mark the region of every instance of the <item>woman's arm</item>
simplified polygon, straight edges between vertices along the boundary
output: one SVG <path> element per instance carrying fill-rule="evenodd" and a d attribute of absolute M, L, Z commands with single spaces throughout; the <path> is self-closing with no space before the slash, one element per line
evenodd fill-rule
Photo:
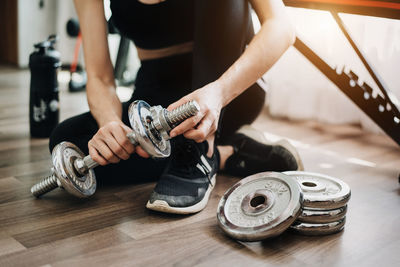
<path fill-rule="evenodd" d="M 121 119 L 122 115 L 122 105 L 116 93 L 112 64 L 110 58 L 107 37 L 107 27 L 104 12 L 103 0 L 74 0 L 79 19 L 83 42 L 85 64 L 88 78 L 87 87 L 87 98 L 91 113 L 99 125 L 99 130 L 89 142 L 88 146 L 91 157 L 97 162 L 102 165 L 119 162 L 120 159 L 128 159 L 130 154 L 134 152 L 134 148 L 125 135 L 132 130 L 124 124 Z M 143 156 L 148 156 L 142 151 L 139 148 L 137 152 Z"/>
<path fill-rule="evenodd" d="M 240 58 L 216 81 L 221 84 L 222 88 L 223 106 L 227 105 L 233 99 L 258 80 L 264 74 L 269 70 L 272 66 L 295 41 L 295 33 L 293 28 L 285 14 L 284 6 L 281 0 L 249 0 L 256 13 L 261 23 L 261 29 L 254 37 Z"/>
<path fill-rule="evenodd" d="M 217 127 L 221 108 L 225 106 L 236 97 L 257 81 L 264 73 L 268 71 L 294 41 L 295 37 L 294 31 L 286 16 L 284 6 L 281 0 L 249 0 L 255 10 L 261 23 L 261 28 L 250 43 L 245 51 L 233 65 L 217 80 L 203 87 L 184 97 L 170 106 L 169 110 L 189 100 L 194 99 L 199 102 L 201 111 L 198 115 L 187 120 L 177 127 L 171 132 L 171 136 L 182 134 L 186 137 L 200 142 L 205 140 L 210 135 L 214 133 Z M 198 125 L 196 129 L 194 127 Z"/>
<path fill-rule="evenodd" d="M 110 121 L 116 121 L 121 120 L 122 112 L 121 103 L 116 94 L 112 63 L 111 64 L 107 39 L 107 29 L 102 0 L 75 0 L 75 6 L 79 17 L 80 27 L 83 38 L 83 44 L 85 64 L 88 77 L 87 88 L 87 94 L 90 111 L 95 118 L 101 128 Z"/>

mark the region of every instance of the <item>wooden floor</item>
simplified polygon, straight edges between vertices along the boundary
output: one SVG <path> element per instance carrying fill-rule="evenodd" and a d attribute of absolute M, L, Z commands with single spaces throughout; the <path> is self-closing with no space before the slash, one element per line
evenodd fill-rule
<path fill-rule="evenodd" d="M 28 128 L 29 75 L 27 71 L 19 71 L 2 67 L 0 71 L 0 266 L 40 266 L 48 264 L 52 266 L 123 266 L 138 265 L 158 266 L 162 265 L 189 266 L 276 266 L 400 266 L 400 190 L 398 179 L 400 168 L 400 148 L 387 137 L 364 133 L 354 126 L 331 126 L 310 122 L 293 122 L 269 119 L 265 114 L 253 124 L 272 138 L 277 137 L 289 137 L 298 148 L 304 161 L 306 170 L 319 172 L 338 177 L 347 182 L 352 190 L 345 230 L 341 233 L 322 237 L 306 237 L 287 232 L 274 239 L 252 243 L 237 242 L 225 236 L 217 226 L 216 211 L 217 204 L 224 191 L 239 179 L 219 175 L 216 186 L 206 210 L 191 216 L 177 216 L 151 212 L 144 207 L 154 183 L 99 188 L 94 197 L 87 200 L 76 199 L 59 189 L 38 200 L 31 196 L 29 190 L 32 184 L 50 173 L 50 158 L 46 139 L 30 139 Z M 88 109 L 84 93 L 70 94 L 64 90 L 60 93 L 61 103 L 61 117 L 65 118 Z"/>

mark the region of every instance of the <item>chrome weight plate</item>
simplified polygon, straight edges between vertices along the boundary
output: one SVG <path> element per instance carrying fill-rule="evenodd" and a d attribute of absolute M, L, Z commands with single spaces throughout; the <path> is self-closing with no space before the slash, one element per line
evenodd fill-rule
<path fill-rule="evenodd" d="M 147 153 L 153 157 L 160 158 L 168 157 L 170 155 L 171 151 L 170 141 L 164 138 L 161 138 L 152 131 L 151 122 L 152 117 L 150 105 L 144 101 L 140 100 L 135 101 L 129 106 L 128 113 L 129 120 L 134 133 L 135 140 Z"/>
<path fill-rule="evenodd" d="M 319 210 L 313 209 L 315 210 L 303 208 L 302 212 L 298 218 L 297 221 L 309 223 L 325 223 L 334 222 L 339 220 L 345 217 L 347 210 L 347 205 L 344 205 L 346 206 L 337 209 L 327 210 Z"/>
<path fill-rule="evenodd" d="M 73 144 L 69 142 L 62 142 L 53 149 L 52 157 L 54 174 L 56 175 L 60 182 L 62 187 L 74 195 L 81 198 L 89 197 L 95 193 L 97 184 L 95 175 L 93 169 L 89 170 L 87 174 L 83 176 L 81 176 L 75 171 L 73 162 L 78 158 L 83 159 L 84 155 L 82 151 L 78 147 Z"/>
<path fill-rule="evenodd" d="M 344 182 L 336 178 L 321 174 L 308 172 L 298 171 L 290 171 L 288 172 L 284 172 L 284 174 L 294 177 L 299 184 L 302 191 L 304 195 L 304 201 L 303 206 L 307 208 L 326 209 L 324 210 L 332 209 L 336 209 L 344 206 L 349 201 L 351 194 L 350 187 Z"/>
<path fill-rule="evenodd" d="M 285 175 L 280 173 L 270 172 L 265 172 L 246 177 L 231 187 L 220 200 L 217 211 L 217 216 L 219 225 L 225 233 L 235 239 L 246 241 L 257 241 L 279 235 L 289 227 L 294 222 L 301 212 L 301 207 L 303 199 L 299 185 L 296 181 Z"/>
<path fill-rule="evenodd" d="M 345 221 L 346 221 L 345 217 L 335 222 L 325 223 L 316 224 L 308 223 L 297 222 L 290 227 L 290 229 L 297 233 L 305 235 L 324 235 L 333 234 L 341 231 L 344 229 Z"/>

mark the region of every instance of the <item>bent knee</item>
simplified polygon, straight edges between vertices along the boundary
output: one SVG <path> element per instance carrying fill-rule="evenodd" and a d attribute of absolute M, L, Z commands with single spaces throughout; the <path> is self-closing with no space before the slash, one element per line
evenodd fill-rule
<path fill-rule="evenodd" d="M 66 141 L 68 132 L 66 128 L 63 124 L 64 123 L 59 123 L 53 130 L 49 138 L 49 149 L 51 153 L 53 149 L 57 144 L 58 144 L 63 141 Z"/>
<path fill-rule="evenodd" d="M 49 139 L 49 148 L 51 153 L 56 145 L 64 141 L 67 141 L 73 143 L 85 153 L 89 152 L 88 151 L 87 143 L 92 137 L 98 129 L 97 124 L 90 114 L 91 113 L 86 113 L 73 117 L 62 122 L 58 125 L 56 127 L 52 132 Z"/>

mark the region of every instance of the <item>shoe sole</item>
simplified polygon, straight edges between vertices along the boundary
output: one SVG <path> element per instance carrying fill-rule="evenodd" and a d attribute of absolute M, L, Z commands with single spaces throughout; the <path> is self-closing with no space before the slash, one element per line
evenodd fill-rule
<path fill-rule="evenodd" d="M 216 174 L 212 177 L 211 181 L 211 185 L 208 188 L 205 194 L 203 199 L 199 202 L 192 206 L 186 207 L 171 207 L 166 201 L 162 200 L 156 200 L 152 203 L 151 204 L 149 200 L 147 203 L 145 207 L 151 210 L 163 212 L 167 213 L 180 214 L 191 214 L 196 213 L 202 210 L 206 207 L 207 204 L 212 191 L 214 188 L 216 184 Z"/>
<path fill-rule="evenodd" d="M 290 142 L 285 139 L 280 140 L 276 142 L 272 142 L 268 141 L 264 134 L 256 129 L 249 125 L 243 125 L 237 132 L 245 135 L 263 144 L 268 145 L 272 145 L 272 146 L 276 145 L 281 146 L 288 150 L 295 158 L 297 165 L 298 166 L 297 171 L 302 171 L 304 170 L 304 166 L 299 154 L 297 150 Z"/>

